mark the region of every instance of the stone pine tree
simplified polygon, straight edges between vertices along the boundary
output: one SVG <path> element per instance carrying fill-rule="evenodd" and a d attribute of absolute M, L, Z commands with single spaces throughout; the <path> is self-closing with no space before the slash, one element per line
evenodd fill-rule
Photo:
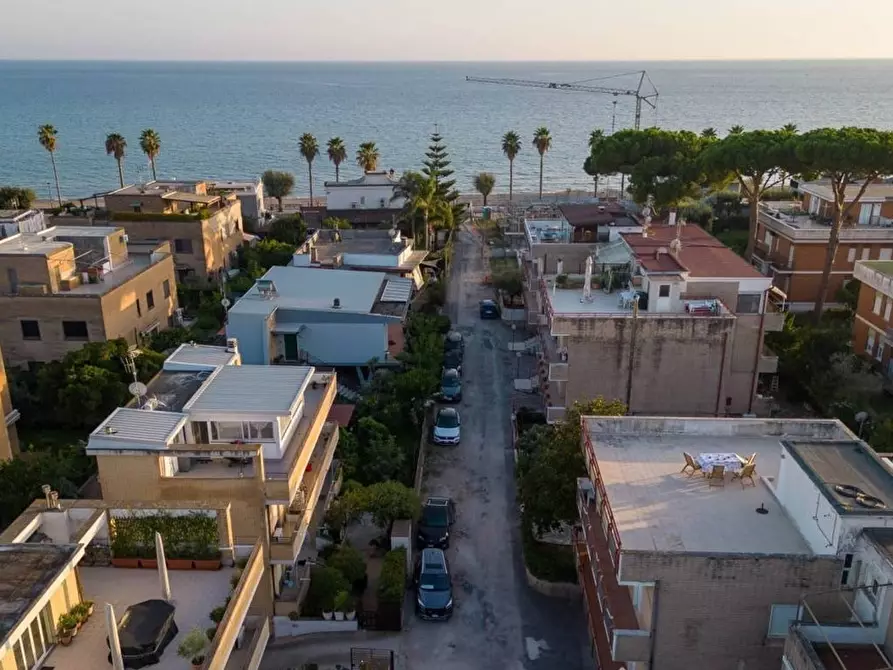
<path fill-rule="evenodd" d="M 423 162 L 422 174 L 426 177 L 434 180 L 437 188 L 437 195 L 449 204 L 453 214 L 452 219 L 455 225 L 463 220 L 465 205 L 458 202 L 460 194 L 455 188 L 455 180 L 450 178 L 454 172 L 451 168 L 451 163 L 445 142 L 435 127 L 435 131 L 430 138 L 431 142 L 426 153 L 426 158 Z"/>

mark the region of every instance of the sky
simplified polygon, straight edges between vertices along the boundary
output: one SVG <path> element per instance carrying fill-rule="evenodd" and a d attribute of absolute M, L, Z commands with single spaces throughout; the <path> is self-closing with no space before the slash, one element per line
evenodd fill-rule
<path fill-rule="evenodd" d="M 892 58 L 893 1 L 887 0 L 600 0 L 269 0 L 151 0 L 139 3 L 129 0 L 10 0 L 3 11 L 3 38 L 0 42 L 0 59 L 199 60 L 343 61 L 618 60 L 707 60 Z"/>

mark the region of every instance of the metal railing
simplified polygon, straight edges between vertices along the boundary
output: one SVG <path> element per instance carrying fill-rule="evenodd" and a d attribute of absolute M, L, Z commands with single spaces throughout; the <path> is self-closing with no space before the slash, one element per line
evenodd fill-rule
<path fill-rule="evenodd" d="M 609 546 L 609 554 L 616 573 L 619 567 L 619 554 L 622 546 L 619 531 L 608 498 L 589 433 L 584 418 L 581 417 L 581 424 L 585 445 L 585 454 L 594 476 L 593 484 L 601 502 L 599 510 L 603 527 L 606 525 L 605 531 Z"/>

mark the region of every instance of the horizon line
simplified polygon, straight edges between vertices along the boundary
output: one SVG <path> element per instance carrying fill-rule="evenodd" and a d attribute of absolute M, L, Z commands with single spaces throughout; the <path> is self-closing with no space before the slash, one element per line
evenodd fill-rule
<path fill-rule="evenodd" d="M 177 59 L 135 58 L 8 58 L 0 57 L 0 63 L 194 63 L 217 64 L 388 64 L 461 64 L 490 63 L 515 64 L 550 63 L 560 64 L 571 63 L 753 63 L 778 62 L 846 62 L 887 61 L 893 60 L 893 56 L 886 57 L 842 57 L 838 58 L 802 57 L 782 58 L 776 57 L 754 58 L 703 58 L 699 57 L 662 59 L 560 59 L 556 60 L 518 59 L 451 59 L 431 60 L 361 59 L 349 60 L 327 59 L 295 59 L 291 60 L 273 59 L 195 59 L 189 58 Z"/>

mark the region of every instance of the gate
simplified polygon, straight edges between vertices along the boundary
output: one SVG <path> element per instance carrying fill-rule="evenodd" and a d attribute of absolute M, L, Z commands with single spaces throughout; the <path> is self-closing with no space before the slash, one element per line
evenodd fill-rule
<path fill-rule="evenodd" d="M 394 654 L 393 650 L 368 648 L 351 648 L 351 670 L 394 670 Z"/>

